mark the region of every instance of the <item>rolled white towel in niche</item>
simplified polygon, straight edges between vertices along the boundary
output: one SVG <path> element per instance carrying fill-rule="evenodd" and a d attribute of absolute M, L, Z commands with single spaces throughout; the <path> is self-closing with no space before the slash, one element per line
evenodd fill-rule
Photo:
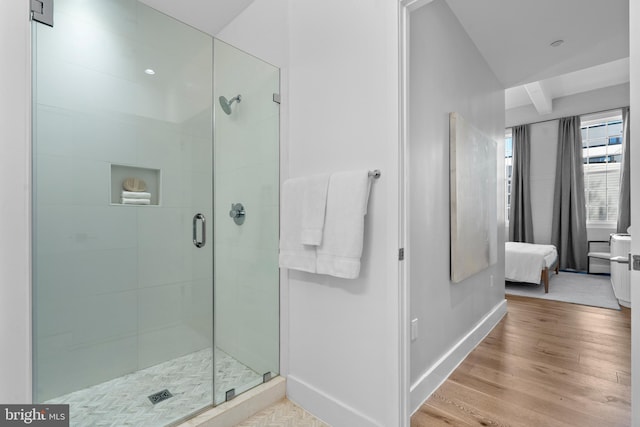
<path fill-rule="evenodd" d="M 150 205 L 150 199 L 145 199 L 125 198 L 123 197 L 121 200 L 122 205 L 123 204 L 138 205 Z"/>
<path fill-rule="evenodd" d="M 136 199 L 150 199 L 152 195 L 148 192 L 140 192 L 126 191 L 122 191 L 121 197 L 123 198 Z"/>

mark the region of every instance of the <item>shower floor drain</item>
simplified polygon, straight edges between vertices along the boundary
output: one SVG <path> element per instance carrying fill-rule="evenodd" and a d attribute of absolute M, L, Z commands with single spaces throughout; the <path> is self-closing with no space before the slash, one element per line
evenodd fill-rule
<path fill-rule="evenodd" d="M 154 405 L 160 402 L 170 398 L 174 396 L 166 389 L 161 391 L 148 396 L 148 398 L 151 402 Z"/>

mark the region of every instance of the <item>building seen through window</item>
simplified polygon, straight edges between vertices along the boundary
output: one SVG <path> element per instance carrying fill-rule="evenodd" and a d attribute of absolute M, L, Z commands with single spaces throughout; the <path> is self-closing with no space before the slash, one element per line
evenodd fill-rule
<path fill-rule="evenodd" d="M 505 219 L 508 223 L 509 218 L 509 214 L 511 198 L 511 189 L 512 167 L 513 150 L 512 137 L 512 129 L 507 127 L 505 135 Z"/>
<path fill-rule="evenodd" d="M 617 220 L 622 151 L 622 120 L 621 111 L 620 110 L 581 117 L 581 124 L 583 155 L 585 196 L 587 212 L 587 222 L 613 222 Z"/>

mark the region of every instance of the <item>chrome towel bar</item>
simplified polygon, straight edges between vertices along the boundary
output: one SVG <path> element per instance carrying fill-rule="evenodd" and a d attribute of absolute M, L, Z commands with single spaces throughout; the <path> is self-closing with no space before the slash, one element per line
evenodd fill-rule
<path fill-rule="evenodd" d="M 381 174 L 381 171 L 377 169 L 368 172 L 368 176 L 373 178 L 376 179 L 380 178 Z"/>

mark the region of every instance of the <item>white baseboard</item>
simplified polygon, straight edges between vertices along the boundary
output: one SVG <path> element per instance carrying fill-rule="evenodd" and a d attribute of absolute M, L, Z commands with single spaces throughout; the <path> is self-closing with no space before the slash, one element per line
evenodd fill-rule
<path fill-rule="evenodd" d="M 507 312 L 507 301 L 503 300 L 498 304 L 464 337 L 456 344 L 411 386 L 410 395 L 410 409 L 412 414 L 418 410 L 419 408 L 429 397 L 450 375 L 467 356 L 489 333 L 498 323 Z"/>
<path fill-rule="evenodd" d="M 383 427 L 382 425 L 366 415 L 326 394 L 326 393 L 297 378 L 293 375 L 287 376 L 287 395 L 288 399 L 302 407 L 307 411 L 324 422 L 334 427 Z"/>

